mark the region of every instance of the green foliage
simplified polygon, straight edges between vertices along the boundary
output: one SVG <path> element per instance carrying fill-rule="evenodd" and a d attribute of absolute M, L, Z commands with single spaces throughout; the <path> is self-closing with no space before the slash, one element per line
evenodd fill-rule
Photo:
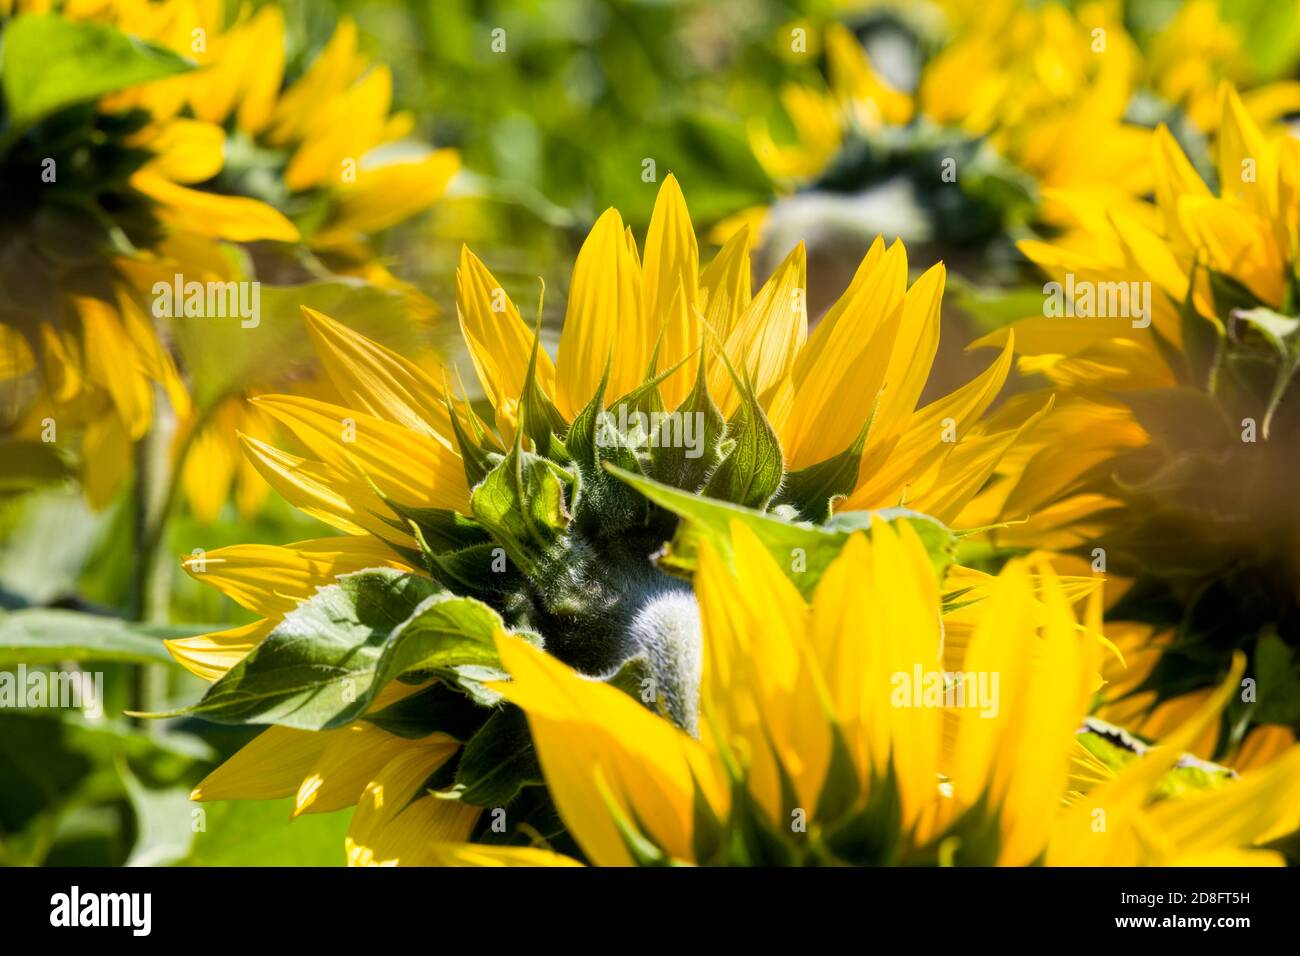
<path fill-rule="evenodd" d="M 0 87 L 4 95 L 7 124 L 0 143 L 9 141 L 38 121 L 63 108 L 95 100 L 105 94 L 182 73 L 194 66 L 167 50 L 143 42 L 105 24 L 72 21 L 59 16 L 24 14 L 3 25 L 3 59 L 0 63 Z"/>
<path fill-rule="evenodd" d="M 500 667 L 493 638 L 501 628 L 500 618 L 482 602 L 441 592 L 429 578 L 385 569 L 373 569 L 343 576 L 291 611 L 259 646 L 212 685 L 201 701 L 181 711 L 224 723 L 275 723 L 314 731 L 342 726 L 362 716 L 380 689 L 395 679 L 411 673 L 438 675 L 457 681 L 479 681 Z"/>
<path fill-rule="evenodd" d="M 161 638 L 175 638 L 204 632 L 200 626 L 160 626 L 129 623 L 117 618 L 74 611 L 35 608 L 9 612 L 0 611 L 0 666 L 55 664 L 65 661 L 126 661 L 139 663 L 172 664 L 172 660 L 161 642 Z"/>

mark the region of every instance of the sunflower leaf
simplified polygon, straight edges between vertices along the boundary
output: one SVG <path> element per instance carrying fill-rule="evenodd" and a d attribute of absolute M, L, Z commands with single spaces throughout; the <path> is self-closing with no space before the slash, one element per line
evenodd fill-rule
<path fill-rule="evenodd" d="M 13 19 L 4 29 L 4 53 L 0 68 L 0 85 L 3 89 L 9 123 L 6 139 L 62 108 L 91 101 L 106 94 L 194 69 L 193 64 L 165 49 L 143 42 L 107 24 L 75 21 L 61 16 L 24 14 Z"/>
<path fill-rule="evenodd" d="M 491 676 L 500 670 L 493 638 L 503 625 L 497 613 L 481 602 L 439 591 L 430 579 L 389 569 L 372 569 L 342 576 L 288 613 L 264 641 L 217 682 L 197 704 L 178 712 L 224 723 L 280 724 L 310 731 L 341 726 L 361 717 L 380 689 L 403 674 L 442 675 L 463 685 L 466 674 Z"/>
<path fill-rule="evenodd" d="M 731 529 L 735 522 L 753 531 L 804 596 L 810 596 L 825 569 L 837 557 L 850 536 L 859 531 L 869 534 L 872 520 L 884 520 L 893 524 L 906 523 L 918 534 L 939 577 L 952 561 L 955 537 L 945 525 L 930 516 L 900 508 L 868 512 L 844 512 L 836 515 L 823 527 L 807 522 L 786 520 L 769 513 L 683 491 L 630 472 L 607 466 L 608 470 L 654 503 L 682 519 L 672 540 L 657 557 L 657 565 L 662 571 L 689 578 L 696 569 L 700 540 L 708 540 L 726 560 L 732 559 Z"/>

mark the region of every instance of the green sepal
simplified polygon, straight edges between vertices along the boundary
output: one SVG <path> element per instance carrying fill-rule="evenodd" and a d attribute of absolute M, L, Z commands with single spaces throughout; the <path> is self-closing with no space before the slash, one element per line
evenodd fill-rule
<path fill-rule="evenodd" d="M 720 460 L 722 444 L 726 435 L 726 422 L 708 391 L 705 373 L 705 364 L 702 351 L 699 355 L 696 378 L 692 390 L 674 411 L 682 423 L 684 439 L 685 421 L 699 421 L 701 425 L 693 430 L 698 437 L 698 453 L 693 457 L 688 453 L 692 451 L 684 442 L 658 446 L 651 449 L 650 475 L 656 480 L 686 490 L 696 490 L 702 487 Z"/>
<path fill-rule="evenodd" d="M 1249 326 L 1267 343 L 1276 354 L 1277 367 L 1261 427 L 1262 434 L 1265 439 L 1269 437 L 1272 420 L 1300 366 L 1300 318 L 1284 316 L 1265 308 L 1234 312 L 1233 318 Z"/>
<path fill-rule="evenodd" d="M 1197 269 L 1194 263 L 1189 280 L 1188 291 L 1180 307 L 1180 325 L 1183 355 L 1190 384 L 1214 394 L 1216 389 L 1218 373 L 1221 365 L 1225 338 L 1223 324 L 1216 318 L 1208 318 L 1200 314 L 1194 303 L 1194 293 Z"/>
<path fill-rule="evenodd" d="M 506 806 L 525 786 L 538 785 L 544 782 L 525 715 L 521 709 L 511 704 L 506 704 L 494 712 L 464 747 L 457 766 L 455 784 L 463 801 L 479 806 L 490 807 Z"/>
<path fill-rule="evenodd" d="M 544 458 L 522 449 L 517 435 L 515 444 L 507 455 L 471 493 L 471 513 L 505 550 L 508 557 L 527 575 L 536 570 L 540 556 L 549 550 L 573 519 L 566 501 L 574 500 L 579 478 L 575 474 Z"/>
<path fill-rule="evenodd" d="M 725 457 L 707 481 L 701 495 L 761 510 L 765 508 L 780 489 L 784 474 L 784 463 L 780 443 L 753 390 L 752 383 L 747 379 L 736 383 L 741 395 L 740 405 L 727 424 L 723 448 Z"/>
<path fill-rule="evenodd" d="M 449 509 L 429 508 L 419 508 L 402 505 L 388 497 L 383 497 L 384 503 L 409 523 L 403 530 L 409 530 L 412 524 L 419 531 L 418 540 L 431 551 L 437 553 L 459 550 L 490 541 L 490 535 L 477 521 Z"/>
<path fill-rule="evenodd" d="M 429 574 L 442 585 L 457 593 L 466 594 L 488 600 L 510 589 L 517 583 L 518 575 L 514 568 L 505 558 L 504 549 L 499 545 L 489 542 L 458 550 L 438 553 L 426 552 L 424 556 Z M 505 568 L 497 567 L 504 562 Z"/>
<path fill-rule="evenodd" d="M 887 865 L 897 863 L 902 846 L 903 822 L 901 796 L 893 763 L 891 759 L 883 776 L 873 772 L 867 788 L 867 798 L 850 813 L 841 815 L 839 820 L 824 827 L 820 835 L 819 844 L 823 851 L 832 855 L 833 859 L 829 861 L 859 865 Z"/>
<path fill-rule="evenodd" d="M 379 711 L 365 715 L 363 719 L 394 735 L 410 739 L 421 739 L 435 733 L 445 734 L 460 742 L 468 741 L 484 724 L 490 713 L 440 681 L 436 681 L 427 687 L 398 701 Z"/>
<path fill-rule="evenodd" d="M 853 808 L 860 796 L 860 785 L 854 759 L 850 752 L 842 729 L 837 721 L 832 720 L 830 724 L 831 736 L 831 754 L 814 816 L 815 820 L 833 822 L 839 820 Z"/>
<path fill-rule="evenodd" d="M 473 489 L 501 462 L 502 457 L 499 453 L 486 448 L 478 441 L 466 434 L 450 396 L 446 395 L 445 400 L 455 440 L 462 460 L 468 486 Z"/>
<path fill-rule="evenodd" d="M 774 504 L 789 504 L 794 508 L 800 519 L 820 523 L 831 518 L 836 503 L 849 495 L 857 486 L 862 457 L 875 414 L 877 406 L 874 402 L 871 412 L 852 444 L 842 452 L 826 460 L 787 474 L 780 493 Z"/>
<path fill-rule="evenodd" d="M 1247 311 L 1259 307 L 1267 306 L 1251 290 L 1233 276 L 1206 268 L 1211 290 L 1216 315 L 1227 316 L 1239 310 Z"/>
<path fill-rule="evenodd" d="M 532 442 L 536 452 L 542 456 L 563 461 L 569 460 L 569 454 L 558 437 L 568 431 L 569 425 L 558 409 L 537 384 L 537 368 L 540 345 L 540 324 L 534 333 L 534 340 L 522 394 L 519 401 L 520 417 L 519 426 Z"/>
<path fill-rule="evenodd" d="M 604 403 L 611 367 L 608 361 L 594 396 L 575 418 L 564 439 L 582 478 L 579 497 L 575 500 L 573 509 L 578 527 L 593 538 L 616 534 L 627 528 L 643 525 L 648 518 L 648 505 L 642 497 L 622 483 L 610 478 L 603 466 L 607 461 L 629 471 L 642 472 L 642 464 L 634 450 L 624 442 L 623 436 L 604 417 L 606 413 Z"/>
<path fill-rule="evenodd" d="M 627 658 L 613 675 L 605 678 L 605 682 L 620 690 L 647 708 L 658 712 L 658 709 L 645 701 L 644 696 L 647 681 L 653 681 L 653 675 L 648 656 L 643 652 Z"/>

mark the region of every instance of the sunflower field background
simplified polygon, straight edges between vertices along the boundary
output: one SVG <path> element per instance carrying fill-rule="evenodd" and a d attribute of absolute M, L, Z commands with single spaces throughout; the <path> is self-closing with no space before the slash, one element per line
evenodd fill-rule
<path fill-rule="evenodd" d="M 438 0 L 0 0 L 0 864 L 10 866 L 508 865 L 1296 865 L 1300 857 L 1300 159 L 1300 5 L 1283 0 L 1028 2 L 1013 0 Z"/>

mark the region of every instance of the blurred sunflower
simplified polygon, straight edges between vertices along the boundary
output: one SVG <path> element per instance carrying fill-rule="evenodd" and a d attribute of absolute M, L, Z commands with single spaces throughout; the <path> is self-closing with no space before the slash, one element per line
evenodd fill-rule
<path fill-rule="evenodd" d="M 84 459 L 99 462 L 83 474 L 90 499 L 101 504 L 126 470 L 129 446 L 148 431 L 154 415 L 153 386 L 160 384 L 179 415 L 191 408 L 173 359 L 119 265 L 127 257 L 149 256 L 165 246 L 174 224 L 181 223 L 204 239 L 296 241 L 299 231 L 282 213 L 254 198 L 213 194 L 193 186 L 211 179 L 222 167 L 224 134 L 218 126 L 189 117 L 165 115 L 108 103 L 116 90 L 184 73 L 189 64 L 161 48 L 141 46 L 108 26 L 77 23 L 56 15 L 21 14 L 6 5 L 0 25 L 4 39 L 4 133 L 0 156 L 7 182 L 28 184 L 5 207 L 0 282 L 0 318 L 6 326 L 6 416 L 18 434 L 35 438 L 53 422 L 68 430 L 84 430 Z M 48 70 L 61 70 L 64 84 L 47 94 Z"/>
<path fill-rule="evenodd" d="M 897 69 L 897 43 L 882 51 L 909 89 L 897 88 L 875 65 L 853 32 L 835 22 L 822 35 L 827 78 L 824 88 L 795 84 L 784 87 L 780 96 L 794 133 L 793 141 L 780 143 L 762 119 L 751 124 L 751 140 L 756 155 L 776 180 L 799 193 L 760 216 L 752 210 L 717 226 L 715 237 L 721 239 L 741 221 L 762 221 L 780 236 L 788 219 L 802 225 L 807 217 L 850 225 L 855 218 L 913 241 L 962 246 L 986 244 L 1031 221 L 1056 224 L 1062 213 L 1041 190 L 1085 186 L 1116 204 L 1131 204 L 1150 189 L 1150 173 L 1138 159 L 1147 153 L 1150 131 L 1125 122 L 1125 112 L 1137 80 L 1138 52 L 1107 4 L 1090 3 L 1073 12 L 1058 4 L 1029 5 L 1013 0 L 974 4 L 945 4 L 948 37 L 927 57 L 927 42 L 912 38 L 914 66 Z M 902 31 L 923 34 L 925 23 Z M 890 23 L 907 21 L 900 11 Z"/>
<path fill-rule="evenodd" d="M 1254 120 L 1264 126 L 1300 109 L 1300 82 L 1287 79 L 1270 81 L 1261 74 L 1259 61 L 1249 53 L 1240 25 L 1224 21 L 1217 0 L 1191 0 L 1181 5 L 1145 46 L 1144 82 L 1163 102 L 1181 109 L 1199 131 L 1213 132 L 1219 111 L 1219 87 L 1225 80 L 1243 91 L 1243 105 Z M 1288 57 L 1294 62 L 1296 52 L 1293 28 Z"/>
<path fill-rule="evenodd" d="M 254 405 L 294 434 L 304 455 L 246 438 L 248 456 L 267 481 L 298 508 L 345 534 L 281 547 L 237 545 L 187 559 L 186 570 L 258 615 L 251 625 L 168 643 L 175 658 L 215 684 L 191 712 L 222 721 L 286 724 L 270 729 L 199 788 L 204 799 L 298 793 L 300 810 L 312 808 L 310 780 L 321 739 L 335 740 L 350 769 L 329 809 L 355 802 L 384 753 L 362 756 L 352 723 L 362 718 L 413 739 L 388 741 L 396 750 L 426 744 L 430 734 L 451 735 L 419 768 L 431 775 L 447 763 L 439 790 L 456 781 L 464 801 L 479 808 L 516 799 L 530 763 L 509 749 L 528 742 L 522 718 L 483 707 L 500 699 L 484 682 L 500 671 L 492 638 L 502 626 L 523 633 L 590 678 L 651 681 L 665 714 L 685 728 L 698 722 L 699 617 L 689 588 L 699 507 L 745 514 L 825 543 L 843 540 L 870 507 L 917 526 L 945 554 L 952 540 L 942 521 L 958 514 L 1020 435 L 1038 421 L 1050 403 L 982 418 L 1008 370 L 1008 350 L 979 379 L 916 410 L 936 344 L 944 270 L 936 265 L 908 289 L 905 249 L 876 242 L 849 288 L 812 335 L 808 336 L 801 248 L 751 295 L 747 234 L 738 234 L 702 272 L 689 213 L 672 177 L 661 188 L 642 255 L 614 209 L 597 221 L 576 259 L 557 361 L 551 361 L 495 279 L 467 249 L 458 274 L 458 313 L 485 402 L 479 408 L 405 359 L 312 310 L 305 310 L 308 331 L 343 405 L 295 396 L 261 395 Z M 414 703 L 374 696 L 411 661 L 405 652 L 358 675 L 347 664 L 328 678 L 340 646 L 394 646 L 453 626 L 414 624 L 443 604 L 474 613 L 475 655 L 421 669 L 442 674 L 433 685 L 403 687 Z M 300 691 L 279 682 L 306 655 L 315 659 L 326 685 Z M 505 750 L 520 781 L 498 773 L 490 786 L 477 779 L 483 761 Z M 348 626 L 305 642 L 297 639 L 321 613 Z M 459 819 L 462 827 L 487 826 L 476 810 Z M 306 763 L 283 763 L 297 747 Z"/>
<path fill-rule="evenodd" d="M 994 481 L 963 518 L 977 523 L 981 514 L 1032 515 L 1024 525 L 993 533 L 996 541 L 1013 546 L 1076 547 L 1106 569 L 1134 580 L 1109 616 L 1147 628 L 1160 651 L 1126 705 L 1133 711 L 1161 705 L 1196 692 L 1203 696 L 1221 676 L 1233 649 L 1248 651 L 1251 676 L 1265 689 L 1257 702 L 1232 706 L 1217 748 L 1230 753 L 1250 722 L 1297 725 L 1300 711 L 1292 689 L 1300 678 L 1300 565 L 1300 519 L 1293 490 L 1300 439 L 1300 400 L 1291 386 L 1300 353 L 1296 263 L 1300 258 L 1300 143 L 1288 134 L 1266 137 L 1230 86 L 1221 88 L 1215 183 L 1206 184 L 1165 126 L 1156 131 L 1150 163 L 1156 174 L 1155 198 L 1148 215 L 1136 217 L 1085 191 L 1057 193 L 1059 204 L 1073 211 L 1072 229 L 1058 240 L 1022 242 L 1021 248 L 1073 302 L 1068 313 L 1030 317 L 975 344 L 1002 346 L 1014 331 L 1022 371 L 1043 376 L 1061 399 L 1060 410 L 1019 450 L 1018 473 Z M 1111 309 L 1119 293 L 1128 294 L 1129 308 Z M 1086 295 L 1099 297 L 1089 307 L 1076 309 Z"/>
<path fill-rule="evenodd" d="M 1300 748 L 1291 747 L 1263 769 L 1193 787 L 1179 786 L 1177 775 L 1191 764 L 1181 751 L 1213 719 L 1236 688 L 1240 661 L 1226 683 L 1154 748 L 1135 745 L 1118 771 L 1096 757 L 1112 730 L 1084 723 L 1099 664 L 1100 646 L 1080 628 L 1061 583 L 1045 565 L 1036 587 L 1024 562 L 1013 561 L 992 581 L 968 640 L 956 656 L 946 645 L 939 590 L 926 549 L 910 527 L 880 523 L 851 537 L 806 601 L 764 544 L 741 524 L 733 525 L 730 561 L 705 543 L 695 584 L 705 633 L 701 708 L 706 726 L 696 740 L 618 690 L 589 680 L 530 643 L 501 635 L 499 652 L 511 679 L 495 688 L 526 712 L 547 784 L 584 857 L 598 865 L 687 863 L 757 865 L 824 864 L 1281 865 L 1282 855 L 1261 847 L 1300 825 Z M 905 679 L 950 669 L 953 673 L 928 707 Z M 983 696 L 987 676 L 998 676 L 995 694 Z"/>
<path fill-rule="evenodd" d="M 197 385 L 199 402 L 191 401 L 172 355 L 180 344 L 195 345 L 193 331 L 156 326 L 146 305 L 156 284 L 180 275 L 187 281 L 298 283 L 352 275 L 404 297 L 407 315 L 428 320 L 433 304 L 390 274 L 368 245 L 369 237 L 427 207 L 441 195 L 459 166 L 454 151 L 396 147 L 412 128 L 408 114 L 390 114 L 391 74 L 358 53 L 356 27 L 346 19 L 304 73 L 287 84 L 284 15 L 272 5 L 224 24 L 221 3 L 84 1 L 64 4 L 5 5 L 6 109 L 18 122 L 9 122 L 4 162 L 14 173 L 43 183 L 18 210 L 5 260 L 6 321 L 23 334 L 5 337 L 8 417 L 16 433 L 33 441 L 54 421 L 60 429 L 83 432 L 84 483 L 91 503 L 104 506 L 130 471 L 132 450 L 155 420 L 154 382 L 161 384 L 177 422 L 172 452 L 194 512 L 203 520 L 214 520 L 233 488 L 242 512 L 254 511 L 268 491 L 252 469 L 240 466 L 237 432 L 274 436 L 274 427 L 242 402 L 244 391 L 282 378 L 287 360 L 270 380 Z M 31 76 L 53 42 L 53 49 L 96 54 L 76 74 L 84 85 L 74 102 L 47 109 Z M 183 371 L 193 379 L 195 363 L 182 360 Z"/>

